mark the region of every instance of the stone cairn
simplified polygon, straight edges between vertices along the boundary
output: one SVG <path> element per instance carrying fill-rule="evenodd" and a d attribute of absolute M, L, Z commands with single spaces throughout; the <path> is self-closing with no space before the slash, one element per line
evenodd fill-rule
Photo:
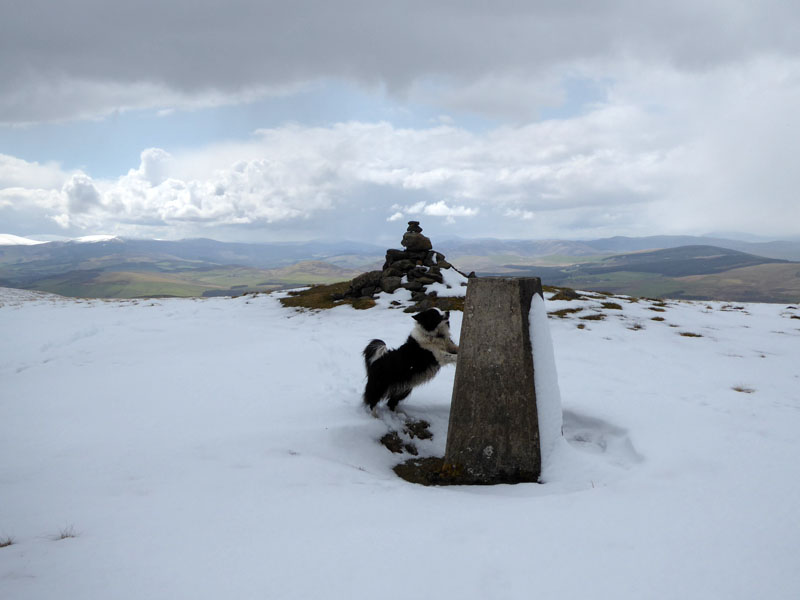
<path fill-rule="evenodd" d="M 412 300 L 417 304 L 407 310 L 423 310 L 436 306 L 448 308 L 447 303 L 437 298 L 436 290 L 428 291 L 426 286 L 444 282 L 442 271 L 446 269 L 453 269 L 461 273 L 445 260 L 445 255 L 437 251 L 433 250 L 431 240 L 423 234 L 418 221 L 409 221 L 407 230 L 402 239 L 401 244 L 404 249 L 387 249 L 385 262 L 381 270 L 366 272 L 352 280 L 349 290 L 343 296 L 353 298 L 370 297 L 379 292 L 393 293 L 398 289 L 403 288 L 410 291 Z M 468 276 L 473 277 L 474 272 Z"/>

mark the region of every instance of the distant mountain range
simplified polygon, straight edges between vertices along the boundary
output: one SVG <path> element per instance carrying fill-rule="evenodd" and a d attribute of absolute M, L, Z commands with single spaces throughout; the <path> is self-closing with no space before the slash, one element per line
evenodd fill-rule
<path fill-rule="evenodd" d="M 693 245 L 660 250 L 612 255 L 601 260 L 560 267 L 509 265 L 501 272 L 482 274 L 493 275 L 536 276 L 551 285 L 618 293 L 635 296 L 680 298 L 687 299 L 794 303 L 800 301 L 800 263 L 781 259 L 768 258 L 715 246 Z"/>
<path fill-rule="evenodd" d="M 551 240 L 503 240 L 499 239 L 449 240 L 440 245 L 445 254 L 485 256 L 492 254 L 516 254 L 527 257 L 568 256 L 577 257 L 604 254 L 613 254 L 702 245 L 719 247 L 748 253 L 769 258 L 800 261 L 800 241 L 748 242 L 724 238 L 681 236 L 622 237 L 622 236 L 586 241 Z"/>
<path fill-rule="evenodd" d="M 125 239 L 109 236 L 90 236 L 69 241 L 37 243 L 16 236 L 0 235 L 0 286 L 41 290 L 72 296 L 95 297 L 188 296 L 231 294 L 345 280 L 365 271 L 382 266 L 386 247 L 361 242 L 228 243 L 207 239 L 193 239 L 176 241 Z M 800 242 L 747 242 L 718 238 L 704 238 L 685 236 L 659 236 L 642 238 L 619 237 L 586 241 L 548 240 L 451 239 L 433 246 L 463 271 L 476 271 L 479 275 L 538 276 L 550 284 L 643 296 L 777 302 L 800 302 L 800 261 Z"/>
<path fill-rule="evenodd" d="M 192 296 L 233 294 L 344 280 L 361 273 L 364 269 L 347 267 L 348 262 L 360 264 L 380 251 L 377 247 L 357 243 L 343 242 L 335 243 L 321 242 L 265 244 L 226 243 L 205 239 L 173 241 L 124 239 L 114 237 L 34 244 L 0 245 L 0 286 L 42 290 L 69 296 L 90 297 Z M 340 265 L 330 261 L 338 257 Z"/>

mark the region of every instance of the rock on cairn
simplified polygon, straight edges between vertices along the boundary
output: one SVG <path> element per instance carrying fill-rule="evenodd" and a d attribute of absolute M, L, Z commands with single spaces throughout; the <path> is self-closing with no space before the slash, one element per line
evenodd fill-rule
<path fill-rule="evenodd" d="M 411 310 L 423 310 L 437 305 L 437 291 L 427 289 L 431 284 L 444 283 L 443 270 L 452 269 L 458 272 L 450 263 L 445 260 L 445 255 L 432 249 L 431 240 L 423 234 L 418 221 L 410 221 L 401 243 L 404 249 L 388 249 L 386 255 L 386 260 L 381 270 L 370 271 L 353 279 L 349 289 L 345 296 L 354 298 L 366 296 L 370 297 L 379 292 L 393 293 L 400 288 L 408 289 L 415 304 Z"/>

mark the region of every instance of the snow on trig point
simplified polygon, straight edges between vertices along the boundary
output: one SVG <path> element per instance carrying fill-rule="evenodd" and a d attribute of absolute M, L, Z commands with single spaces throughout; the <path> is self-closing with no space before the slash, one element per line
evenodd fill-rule
<path fill-rule="evenodd" d="M 561 435 L 562 414 L 552 346 L 540 278 L 474 278 L 469 280 L 464 309 L 443 470 L 451 480 L 467 484 L 483 484 L 537 482 Z"/>

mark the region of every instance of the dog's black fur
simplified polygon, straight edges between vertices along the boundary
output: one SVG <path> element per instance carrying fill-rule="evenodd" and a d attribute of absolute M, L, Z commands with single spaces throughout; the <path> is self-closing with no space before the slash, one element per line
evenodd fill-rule
<path fill-rule="evenodd" d="M 398 403 L 409 395 L 413 388 L 432 379 L 443 365 L 456 363 L 458 348 L 450 337 L 449 320 L 449 312 L 443 313 L 437 309 L 433 308 L 421 312 L 413 316 L 417 323 L 405 343 L 397 349 L 389 350 L 382 340 L 374 339 L 366 347 L 363 352 L 367 374 L 367 382 L 363 397 L 364 403 L 373 411 L 382 398 L 388 398 L 388 408 L 394 412 Z"/>

